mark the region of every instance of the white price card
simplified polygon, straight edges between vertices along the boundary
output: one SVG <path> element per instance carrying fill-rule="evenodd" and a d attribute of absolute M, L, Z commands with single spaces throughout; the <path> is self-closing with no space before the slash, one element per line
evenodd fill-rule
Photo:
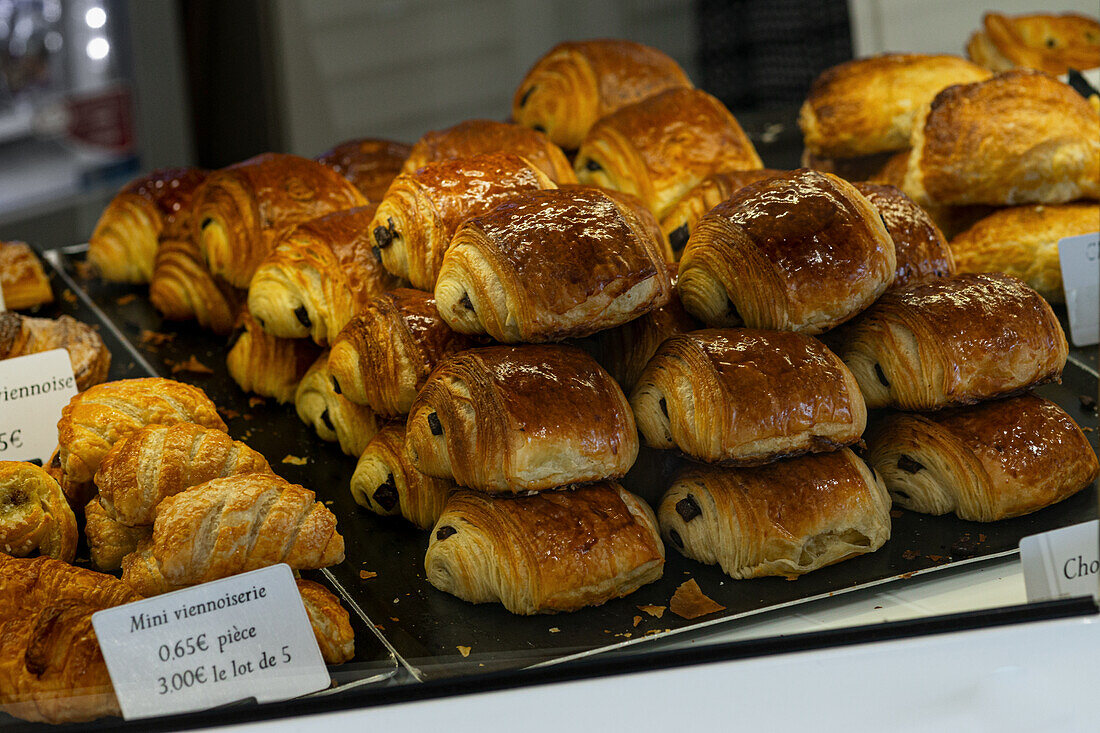
<path fill-rule="evenodd" d="M 196 711 L 253 698 L 259 703 L 283 700 L 326 688 L 331 682 L 290 568 L 280 564 L 94 613 L 92 620 L 124 718 L 131 719 Z"/>
<path fill-rule="evenodd" d="M 1070 328 L 1070 338 L 1075 346 L 1081 347 L 1100 343 L 1100 232 L 1087 234 L 1063 238 L 1058 243 L 1059 258 Z"/>
<path fill-rule="evenodd" d="M 49 351 L 0 361 L 0 460 L 48 461 L 58 442 L 57 424 L 63 409 L 78 392 L 69 354 L 64 348 Z"/>
<path fill-rule="evenodd" d="M 1030 602 L 1100 594 L 1100 519 L 1023 538 L 1020 547 L 1027 597 Z"/>

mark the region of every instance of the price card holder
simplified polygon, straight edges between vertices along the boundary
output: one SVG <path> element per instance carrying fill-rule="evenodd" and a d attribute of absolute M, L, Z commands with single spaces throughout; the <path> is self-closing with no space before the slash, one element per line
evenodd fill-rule
<path fill-rule="evenodd" d="M 1027 596 L 1029 602 L 1041 601 L 1100 594 L 1100 519 L 1056 530 L 1023 538 L 1020 547 Z"/>
<path fill-rule="evenodd" d="M 1100 341 L 1100 232 L 1062 238 L 1058 243 L 1059 257 L 1070 327 L 1070 339 L 1075 346 L 1080 347 L 1096 344 Z"/>
<path fill-rule="evenodd" d="M 124 718 L 133 719 L 203 710 L 251 698 L 261 703 L 282 700 L 323 689 L 331 682 L 289 566 L 281 564 L 94 613 L 92 620 Z"/>
<path fill-rule="evenodd" d="M 58 442 L 57 424 L 63 409 L 77 393 L 76 385 L 69 354 L 64 348 L 0 361 L 0 459 L 47 462 Z"/>

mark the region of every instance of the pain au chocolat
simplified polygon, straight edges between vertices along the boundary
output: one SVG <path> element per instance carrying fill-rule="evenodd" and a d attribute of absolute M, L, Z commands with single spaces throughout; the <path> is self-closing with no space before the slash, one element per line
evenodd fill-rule
<path fill-rule="evenodd" d="M 358 458 L 379 427 L 379 420 L 369 407 L 351 402 L 334 389 L 334 384 L 329 368 L 329 353 L 327 349 L 317 359 L 303 377 L 295 392 L 295 408 L 300 419 L 306 424 L 311 426 L 322 439 L 331 442 L 338 442 L 344 453 Z"/>
<path fill-rule="evenodd" d="M 317 156 L 315 160 L 332 168 L 349 180 L 363 195 L 368 202 L 376 203 L 381 200 L 390 184 L 400 171 L 411 150 L 411 146 L 403 143 L 381 139 L 364 138 L 346 141 Z"/>

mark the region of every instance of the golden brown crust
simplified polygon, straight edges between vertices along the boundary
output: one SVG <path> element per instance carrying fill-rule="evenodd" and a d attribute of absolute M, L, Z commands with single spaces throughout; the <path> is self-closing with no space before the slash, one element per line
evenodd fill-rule
<path fill-rule="evenodd" d="M 887 293 L 841 334 L 841 356 L 852 371 L 870 408 L 890 406 L 907 410 L 930 410 L 950 405 L 967 404 L 1017 392 L 1040 383 L 1059 380 L 1069 349 L 1057 317 L 1041 296 L 1013 277 L 997 274 L 964 274 L 910 285 Z"/>
<path fill-rule="evenodd" d="M 973 33 L 967 45 L 967 53 L 973 61 L 995 71 L 1003 71 L 1016 67 L 1036 69 L 1052 75 L 1066 74 L 1069 69 L 1084 70 L 1100 66 L 1100 23 L 1095 18 L 1069 13 L 1061 15 L 1041 14 L 1009 16 L 990 12 L 983 16 L 983 30 Z"/>
<path fill-rule="evenodd" d="M 895 246 L 896 266 L 895 276 L 890 288 L 898 288 L 910 282 L 922 282 L 930 279 L 955 275 L 956 264 L 945 237 L 928 214 L 899 189 L 891 185 L 883 185 L 865 182 L 854 183 L 857 190 L 867 198 L 879 213 Z"/>
<path fill-rule="evenodd" d="M 425 560 L 428 581 L 437 588 L 473 603 L 500 601 L 511 613 L 526 615 L 576 610 L 627 595 L 662 576 L 665 553 L 649 506 L 613 482 L 601 482 L 573 490 L 544 492 L 533 496 L 501 499 L 463 490 L 452 496 L 434 529 Z"/>
<path fill-rule="evenodd" d="M 1061 408 L 1049 401 L 1029 393 L 1018 397 L 929 414 L 896 414 L 889 416 L 869 440 L 869 455 L 874 466 L 880 472 L 896 503 L 915 511 L 934 514 L 953 512 L 968 521 L 994 521 L 1033 512 L 1065 499 L 1092 483 L 1100 472 L 1097 457 L 1081 430 Z"/>
<path fill-rule="evenodd" d="M 349 614 L 331 592 L 321 584 L 299 578 L 295 581 L 324 660 L 327 664 L 336 665 L 351 661 L 354 656 L 354 632 L 350 624 Z"/>
<path fill-rule="evenodd" d="M 49 279 L 33 250 L 25 242 L 11 241 L 0 241 L 0 289 L 6 308 L 13 310 L 21 310 L 54 301 Z"/>
<path fill-rule="evenodd" d="M 568 150 L 576 149 L 596 120 L 629 105 L 672 88 L 691 88 L 692 84 L 678 64 L 659 50 L 629 41 L 612 39 L 559 43 L 534 64 L 516 90 L 512 104 L 512 115 L 516 122 L 546 133 L 552 142 Z"/>
<path fill-rule="evenodd" d="M 166 318 L 172 320 L 197 320 L 199 325 L 218 334 L 227 334 L 232 330 L 236 315 L 245 299 L 245 292 L 213 277 L 202 258 L 197 244 L 189 231 L 183 231 L 178 237 L 162 238 L 155 259 L 149 293 L 150 302 Z"/>
<path fill-rule="evenodd" d="M 575 347 L 526 345 L 518 347 L 496 346 L 462 352 L 441 362 L 416 398 L 407 421 L 407 443 L 412 464 L 427 474 L 443 478 L 453 477 L 458 484 L 494 493 L 513 493 L 546 489 L 576 483 L 623 476 L 633 463 L 638 449 L 637 431 L 629 405 L 619 386 L 591 357 Z"/>
<path fill-rule="evenodd" d="M 316 361 L 321 349 L 308 339 L 283 339 L 268 334 L 245 308 L 238 316 L 236 326 L 230 337 L 226 364 L 229 375 L 244 391 L 274 398 L 283 405 L 292 402 L 298 385 L 311 365 Z"/>
<path fill-rule="evenodd" d="M 330 353 L 326 350 L 317 359 L 299 383 L 295 395 L 295 408 L 300 419 L 306 424 L 311 426 L 323 440 L 339 443 L 344 453 L 358 458 L 379 428 L 379 421 L 369 407 L 351 402 L 335 390 L 328 364 Z"/>
<path fill-rule="evenodd" d="M 412 149 L 409 145 L 389 140 L 365 138 L 346 141 L 319 155 L 315 159 L 319 162 L 331 167 L 351 182 L 363 195 L 367 201 L 374 202 L 380 201 L 389 185 L 401 170 Z"/>
<path fill-rule="evenodd" d="M 77 389 L 81 391 L 107 380 L 112 356 L 95 328 L 64 314 L 56 319 L 26 317 L 12 312 L 2 312 L 0 316 L 0 360 L 63 348 L 68 351 Z"/>
<path fill-rule="evenodd" d="M 565 154 L 543 134 L 521 125 L 481 119 L 463 121 L 447 129 L 427 132 L 413 147 L 402 168 L 402 173 L 411 173 L 432 162 L 490 153 L 509 153 L 521 156 L 531 162 L 557 184 L 576 182 L 576 178 Z"/>
<path fill-rule="evenodd" d="M 729 170 L 760 169 L 763 165 L 752 144 L 732 114 L 714 97 L 698 89 L 672 89 L 628 106 L 598 121 L 590 130 L 577 155 L 575 167 L 579 181 L 636 195 L 658 219 L 663 218 L 673 204 L 708 175 Z"/>
<path fill-rule="evenodd" d="M 71 563 L 75 555 L 78 534 L 76 520 L 58 483 L 47 471 L 30 463 L 11 461 L 0 461 L 0 551 L 19 558 L 38 553 Z"/>
<path fill-rule="evenodd" d="M 124 557 L 137 550 L 138 546 L 152 536 L 153 527 L 151 523 L 143 525 L 129 526 L 108 515 L 101 503 L 99 496 L 88 502 L 84 510 L 85 522 L 85 534 L 93 566 L 98 570 L 105 572 L 119 570 Z"/>

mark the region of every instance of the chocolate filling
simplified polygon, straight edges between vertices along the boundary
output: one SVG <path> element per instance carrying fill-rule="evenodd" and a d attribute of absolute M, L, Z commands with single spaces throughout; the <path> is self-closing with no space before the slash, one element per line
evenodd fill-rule
<path fill-rule="evenodd" d="M 678 532 L 674 529 L 669 530 L 669 537 L 671 542 L 677 547 L 682 549 L 684 546 L 682 539 Z"/>
<path fill-rule="evenodd" d="M 379 248 L 384 249 L 390 246 L 396 234 L 392 218 L 387 218 L 388 226 L 385 227 L 381 226 L 375 227 L 373 234 Z"/>
<path fill-rule="evenodd" d="M 602 166 L 594 160 L 590 159 L 584 164 L 586 169 L 593 172 L 597 171 L 602 170 Z"/>
<path fill-rule="evenodd" d="M 546 133 L 546 130 L 544 126 L 540 125 L 535 125 L 534 124 L 533 129 L 541 133 Z"/>
<path fill-rule="evenodd" d="M 662 412 L 667 419 L 669 416 L 666 399 L 663 396 L 659 401 L 659 406 Z"/>
<path fill-rule="evenodd" d="M 398 503 L 398 494 L 395 483 L 394 476 L 389 474 L 385 482 L 379 485 L 373 494 L 372 497 L 377 504 L 387 511 L 392 510 Z"/>
<path fill-rule="evenodd" d="M 885 375 L 880 364 L 876 363 L 874 369 L 877 377 L 881 384 L 889 389 L 890 384 Z"/>
<path fill-rule="evenodd" d="M 472 303 L 467 293 L 464 292 L 462 296 L 459 301 L 459 304 L 465 308 L 472 311 L 474 310 Z"/>
<path fill-rule="evenodd" d="M 342 391 L 336 376 L 331 377 L 333 392 L 338 395 L 342 394 Z"/>
<path fill-rule="evenodd" d="M 201 224 L 201 228 L 204 229 L 210 225 L 214 220 L 211 218 L 205 218 Z"/>
<path fill-rule="evenodd" d="M 443 428 L 436 412 L 428 413 L 427 421 L 432 434 L 438 436 L 443 434 Z"/>
<path fill-rule="evenodd" d="M 308 314 L 306 307 L 303 305 L 295 309 L 294 314 L 301 324 L 308 329 L 311 327 L 311 320 Z"/>
<path fill-rule="evenodd" d="M 675 504 L 675 509 L 685 522 L 689 522 L 701 515 L 701 510 L 694 496 L 689 495 Z"/>
<path fill-rule="evenodd" d="M 897 464 L 899 469 L 906 471 L 907 473 L 914 474 L 925 468 L 922 464 L 907 455 L 903 454 L 899 458 Z"/>
<path fill-rule="evenodd" d="M 376 245 L 371 248 L 372 253 L 375 258 L 378 262 L 382 262 L 381 248 Z"/>
<path fill-rule="evenodd" d="M 669 235 L 669 241 L 671 246 L 674 251 L 680 251 L 685 247 L 689 237 L 689 225 L 686 223 L 672 231 Z"/>
<path fill-rule="evenodd" d="M 436 533 L 436 539 L 440 541 L 444 540 L 458 532 L 453 526 L 446 525 L 439 528 Z"/>
<path fill-rule="evenodd" d="M 536 88 L 537 85 L 529 88 L 522 96 L 519 102 L 519 106 L 522 108 L 525 105 Z M 538 130 L 538 127 L 534 128 Z"/>
<path fill-rule="evenodd" d="M 336 430 L 331 420 L 329 410 L 325 409 L 321 415 L 321 419 L 322 421 L 330 431 L 335 432 Z"/>

